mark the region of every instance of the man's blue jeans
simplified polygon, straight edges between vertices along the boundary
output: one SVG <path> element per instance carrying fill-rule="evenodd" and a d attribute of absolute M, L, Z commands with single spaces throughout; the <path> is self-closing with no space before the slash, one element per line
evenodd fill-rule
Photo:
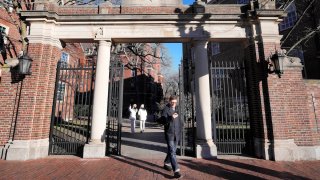
<path fill-rule="evenodd" d="M 176 150 L 178 142 L 176 141 L 167 141 L 167 155 L 164 162 L 166 164 L 171 164 L 171 165 L 173 169 L 173 171 L 177 171 L 175 170 L 179 169 L 179 166 L 177 162 L 176 154 Z"/>

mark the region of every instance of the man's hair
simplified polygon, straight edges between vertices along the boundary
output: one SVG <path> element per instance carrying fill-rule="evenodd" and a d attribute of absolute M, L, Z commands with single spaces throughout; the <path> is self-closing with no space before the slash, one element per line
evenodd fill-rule
<path fill-rule="evenodd" d="M 169 101 L 176 100 L 177 100 L 177 97 L 175 96 L 170 96 Z"/>

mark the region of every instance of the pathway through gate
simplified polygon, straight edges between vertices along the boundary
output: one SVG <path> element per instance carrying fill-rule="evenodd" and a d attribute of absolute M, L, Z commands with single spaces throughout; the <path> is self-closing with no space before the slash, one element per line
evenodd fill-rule
<path fill-rule="evenodd" d="M 131 134 L 130 129 L 130 119 L 124 119 L 122 126 L 122 132 L 121 155 L 126 157 L 137 158 L 161 158 L 165 159 L 167 148 L 166 143 L 164 137 L 163 126 L 159 126 L 157 123 L 148 121 L 146 123 L 146 128 L 144 132 L 140 134 L 139 127 L 139 121 L 137 121 L 136 126 L 136 133 Z"/>

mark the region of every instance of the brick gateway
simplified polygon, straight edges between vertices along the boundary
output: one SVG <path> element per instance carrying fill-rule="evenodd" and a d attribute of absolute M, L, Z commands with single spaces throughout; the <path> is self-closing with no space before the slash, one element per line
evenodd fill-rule
<path fill-rule="evenodd" d="M 319 91 L 319 81 L 305 81 L 301 75 L 301 65 L 299 61 L 293 58 L 285 58 L 285 71 L 280 80 L 275 74 L 269 74 L 266 70 L 266 61 L 269 55 L 280 47 L 280 37 L 277 25 L 283 13 L 272 6 L 254 7 L 239 5 L 209 5 L 199 2 L 190 7 L 179 5 L 179 3 L 162 6 L 141 7 L 132 5 L 114 6 L 107 3 L 97 7 L 91 7 L 81 8 L 56 5 L 50 1 L 36 1 L 32 11 L 22 11 L 21 15 L 30 23 L 29 42 L 29 55 L 33 60 L 31 76 L 26 76 L 21 84 L 12 84 L 12 74 L 6 72 L 2 77 L 0 89 L 1 107 L 1 134 L 2 156 L 9 160 L 23 160 L 43 157 L 48 155 L 50 123 L 57 62 L 63 42 L 99 42 L 95 93 L 95 97 L 99 97 L 105 101 L 94 100 L 92 118 L 91 137 L 92 141 L 84 146 L 84 157 L 103 157 L 105 153 L 105 143 L 101 142 L 100 138 L 104 131 L 106 120 L 100 122 L 99 117 L 106 117 L 108 102 L 108 87 L 110 52 L 111 43 L 128 42 L 147 42 L 151 40 L 155 42 L 184 42 L 185 52 L 192 52 L 192 58 L 195 63 L 189 68 L 193 73 L 195 108 L 195 115 L 197 119 L 196 144 L 196 156 L 200 158 L 212 158 L 217 156 L 217 148 L 212 139 L 212 131 L 210 101 L 210 92 L 209 65 L 207 44 L 212 41 L 218 41 L 239 42 L 246 49 L 245 54 L 250 59 L 247 71 L 248 97 L 252 135 L 255 156 L 267 159 L 280 160 L 298 160 L 319 159 L 320 140 L 319 129 L 319 109 L 318 105 Z M 11 127 L 15 127 L 14 136 L 9 142 L 7 137 L 11 137 Z M 14 99 L 19 97 L 19 106 Z"/>

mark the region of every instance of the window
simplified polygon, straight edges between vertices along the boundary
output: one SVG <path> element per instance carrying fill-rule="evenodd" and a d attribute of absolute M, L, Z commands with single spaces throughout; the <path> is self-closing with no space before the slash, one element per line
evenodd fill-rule
<path fill-rule="evenodd" d="M 9 28 L 3 25 L 0 25 L 0 32 L 3 36 L 3 43 L 6 44 L 7 44 L 7 37 L 9 32 Z"/>
<path fill-rule="evenodd" d="M 132 69 L 131 72 L 131 76 L 134 77 L 136 76 L 136 69 Z"/>
<path fill-rule="evenodd" d="M 212 55 L 216 55 L 220 53 L 220 47 L 219 43 L 213 42 L 211 43 Z"/>
<path fill-rule="evenodd" d="M 286 18 L 284 18 L 283 22 L 280 23 L 279 26 L 280 31 L 286 30 L 287 29 L 293 27 L 295 23 L 297 20 L 296 6 L 295 5 L 293 1 L 291 4 L 289 4 L 285 10 L 288 13 Z"/>
<path fill-rule="evenodd" d="M 248 4 L 249 2 L 249 0 L 237 0 L 237 3 L 240 4 Z"/>
<path fill-rule="evenodd" d="M 12 0 L 3 0 L 2 5 L 0 2 L 0 7 L 3 6 L 11 6 L 12 8 L 13 5 Z"/>
<path fill-rule="evenodd" d="M 0 32 L 4 34 L 6 34 L 6 27 L 2 26 L 0 26 Z"/>
<path fill-rule="evenodd" d="M 62 52 L 60 61 L 61 63 L 61 67 L 66 68 L 68 65 L 69 58 L 69 54 L 64 52 Z"/>
<path fill-rule="evenodd" d="M 58 85 L 57 94 L 57 100 L 59 101 L 63 101 L 64 99 L 65 87 L 65 83 L 60 81 Z"/>

